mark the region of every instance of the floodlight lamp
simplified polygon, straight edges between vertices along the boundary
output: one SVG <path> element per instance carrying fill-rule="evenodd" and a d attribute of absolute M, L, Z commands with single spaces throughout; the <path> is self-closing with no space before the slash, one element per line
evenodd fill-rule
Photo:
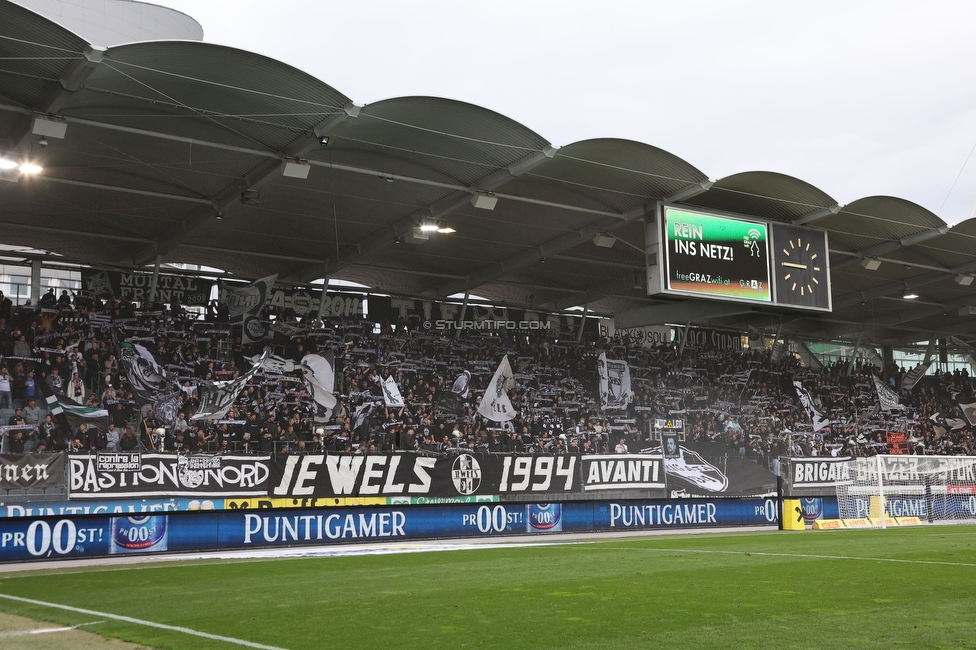
<path fill-rule="evenodd" d="M 22 173 L 29 174 L 36 174 L 42 171 L 42 167 L 35 164 L 28 162 L 24 162 L 26 163 L 21 164 L 19 168 Z"/>
<path fill-rule="evenodd" d="M 320 145 L 324 147 L 329 145 L 330 141 L 330 136 L 326 135 L 323 135 L 318 138 Z"/>
<path fill-rule="evenodd" d="M 420 225 L 420 230 L 423 232 L 428 232 L 437 231 L 439 227 L 437 224 L 426 223 Z"/>
<path fill-rule="evenodd" d="M 916 299 L 920 296 L 910 289 L 906 289 L 902 296 L 903 300 L 912 300 Z"/>
<path fill-rule="evenodd" d="M 617 238 L 608 232 L 598 232 L 593 238 L 593 242 L 596 246 L 606 248 L 612 248 Z"/>
<path fill-rule="evenodd" d="M 456 232 L 456 230 L 446 225 L 442 225 L 436 228 L 436 232 L 443 234 L 451 234 Z"/>
<path fill-rule="evenodd" d="M 17 162 L 1 158 L 0 159 L 0 170 L 5 170 L 17 168 L 19 165 Z"/>
<path fill-rule="evenodd" d="M 872 271 L 876 271 L 880 267 L 881 263 L 880 259 L 874 258 L 865 258 L 860 262 L 861 266 L 867 270 Z"/>
<path fill-rule="evenodd" d="M 955 278 L 956 283 L 962 286 L 969 286 L 973 283 L 974 279 L 974 275 L 970 274 L 958 274 Z"/>

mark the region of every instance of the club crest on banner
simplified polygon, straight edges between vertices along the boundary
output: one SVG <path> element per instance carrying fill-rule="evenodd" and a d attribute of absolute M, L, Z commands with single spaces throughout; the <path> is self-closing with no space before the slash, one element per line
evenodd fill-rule
<path fill-rule="evenodd" d="M 451 476 L 455 489 L 462 495 L 470 495 L 475 493 L 479 489 L 482 479 L 482 474 L 480 465 L 475 457 L 468 454 L 461 454 L 455 459 L 452 467 Z"/>

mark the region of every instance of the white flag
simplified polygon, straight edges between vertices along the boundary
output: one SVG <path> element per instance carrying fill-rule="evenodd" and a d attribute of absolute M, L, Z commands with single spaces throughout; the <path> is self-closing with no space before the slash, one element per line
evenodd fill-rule
<path fill-rule="evenodd" d="M 905 406 L 900 404 L 898 395 L 888 386 L 877 377 L 873 377 L 881 408 L 883 411 L 902 410 Z"/>
<path fill-rule="evenodd" d="M 515 385 L 513 373 L 507 355 L 505 355 L 486 390 L 477 412 L 487 419 L 497 422 L 504 422 L 514 419 L 516 415 L 514 408 L 507 393 Z"/>
<path fill-rule="evenodd" d="M 632 400 L 631 380 L 628 362 L 620 360 L 608 360 L 602 351 L 598 359 L 599 386 L 602 410 L 621 409 L 626 409 Z"/>
<path fill-rule="evenodd" d="M 330 351 L 326 357 L 316 354 L 309 354 L 304 356 L 301 362 L 301 367 L 304 378 L 314 401 L 329 412 L 336 407 L 337 400 L 333 393 L 334 387 L 333 353 Z"/>
<path fill-rule="evenodd" d="M 392 376 L 386 378 L 382 383 L 384 401 L 387 407 L 404 407 L 405 405 L 403 398 L 397 385 Z"/>

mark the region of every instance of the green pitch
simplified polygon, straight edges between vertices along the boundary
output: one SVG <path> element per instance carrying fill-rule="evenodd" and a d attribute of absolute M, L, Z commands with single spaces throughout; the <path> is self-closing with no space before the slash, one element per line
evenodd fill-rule
<path fill-rule="evenodd" d="M 976 639 L 976 526 L 950 526 L 887 530 L 789 533 L 752 533 L 613 539 L 553 546 L 533 546 L 393 555 L 261 561 L 153 565 L 139 568 L 102 567 L 60 573 L 11 575 L 0 578 L 0 593 L 126 616 L 282 648 L 692 648 L 974 648 Z M 84 629 L 158 648 L 238 648 L 242 646 L 109 619 Z M 0 610 L 66 626 L 98 620 L 96 616 L 0 599 Z"/>

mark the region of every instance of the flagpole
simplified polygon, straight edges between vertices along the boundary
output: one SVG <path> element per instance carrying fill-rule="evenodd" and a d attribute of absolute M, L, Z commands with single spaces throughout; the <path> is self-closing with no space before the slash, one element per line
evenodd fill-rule
<path fill-rule="evenodd" d="M 462 323 L 466 317 L 466 313 L 468 305 L 470 293 L 468 289 L 465 292 L 459 319 L 458 324 Z M 458 340 L 460 335 L 460 327 L 456 327 L 454 332 L 454 336 L 455 340 Z"/>

